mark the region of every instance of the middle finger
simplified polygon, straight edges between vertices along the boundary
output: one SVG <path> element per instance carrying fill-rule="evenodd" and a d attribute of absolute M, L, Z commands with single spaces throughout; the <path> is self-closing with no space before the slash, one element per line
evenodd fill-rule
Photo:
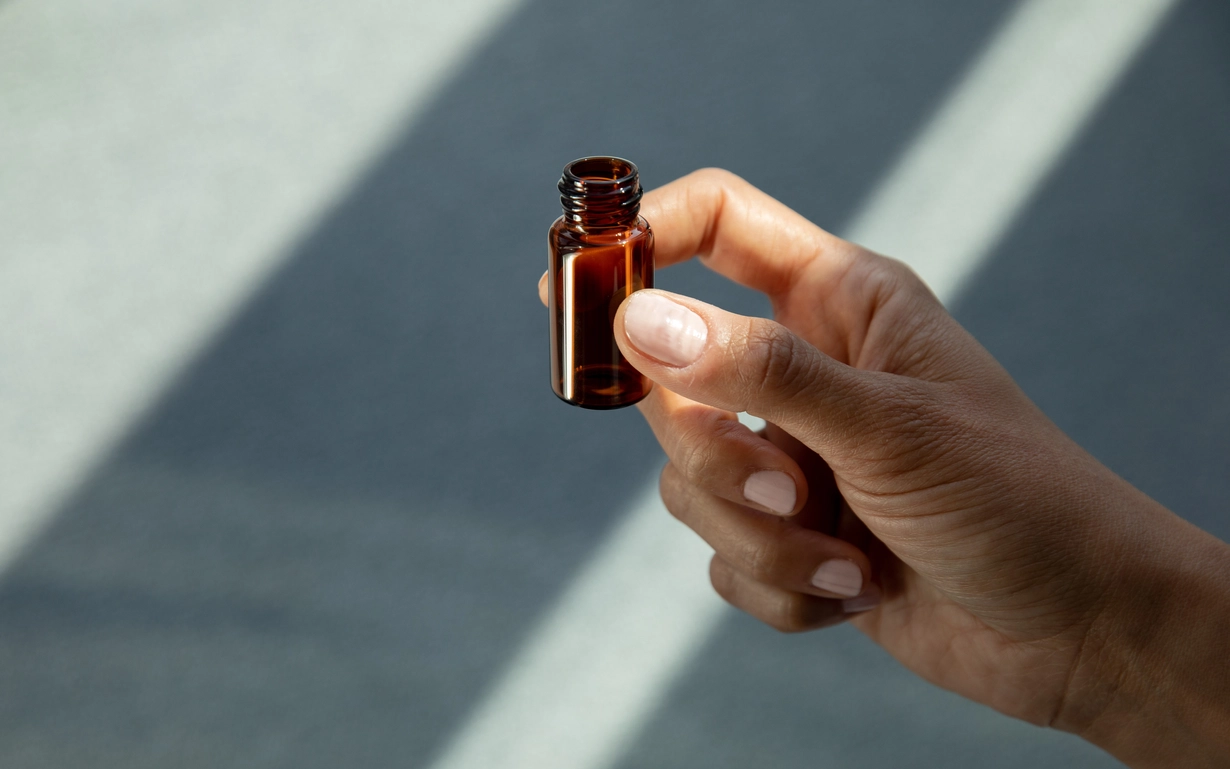
<path fill-rule="evenodd" d="M 779 516 L 790 516 L 802 510 L 807 497 L 808 479 L 797 462 L 780 448 L 738 421 L 736 414 L 690 400 L 663 387 L 656 387 L 638 406 L 673 466 L 693 485 L 724 499 Z"/>

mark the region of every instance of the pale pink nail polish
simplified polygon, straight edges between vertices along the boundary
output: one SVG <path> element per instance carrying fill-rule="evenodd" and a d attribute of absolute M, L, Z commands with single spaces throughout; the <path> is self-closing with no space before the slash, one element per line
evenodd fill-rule
<path fill-rule="evenodd" d="M 812 575 L 811 582 L 814 587 L 845 597 L 852 597 L 857 596 L 862 592 L 863 580 L 861 569 L 853 562 L 843 559 L 832 559 L 822 563 Z"/>
<path fill-rule="evenodd" d="M 635 292 L 626 301 L 624 325 L 628 337 L 634 346 L 642 352 L 668 365 L 682 367 L 690 364 L 700 357 L 707 339 L 707 326 L 701 317 L 689 309 L 658 294 L 650 292 Z"/>
<path fill-rule="evenodd" d="M 788 515 L 793 511 L 797 496 L 794 479 L 786 473 L 778 471 L 758 471 L 749 476 L 743 487 L 743 495 L 748 501 L 765 507 L 779 515 Z"/>
<path fill-rule="evenodd" d="M 864 592 L 859 596 L 842 601 L 843 612 L 849 614 L 861 613 L 875 608 L 881 603 L 882 595 L 880 589 L 873 584 L 868 586 Z"/>

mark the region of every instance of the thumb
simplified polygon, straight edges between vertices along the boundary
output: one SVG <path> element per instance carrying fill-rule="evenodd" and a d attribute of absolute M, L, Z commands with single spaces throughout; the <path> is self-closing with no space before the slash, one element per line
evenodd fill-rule
<path fill-rule="evenodd" d="M 775 321 L 732 314 L 696 300 L 662 291 L 647 289 L 633 293 L 621 306 L 615 320 L 615 340 L 633 366 L 660 385 L 693 400 L 730 411 L 745 411 L 777 424 L 822 454 L 855 440 L 885 389 L 884 375 L 855 369 L 834 360 Z"/>

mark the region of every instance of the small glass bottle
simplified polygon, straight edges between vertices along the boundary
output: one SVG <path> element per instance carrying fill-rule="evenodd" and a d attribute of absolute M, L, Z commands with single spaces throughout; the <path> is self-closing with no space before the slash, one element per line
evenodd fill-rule
<path fill-rule="evenodd" d="M 638 215 L 642 194 L 637 167 L 623 158 L 584 157 L 566 165 L 558 185 L 564 212 L 549 231 L 548 295 L 551 320 L 551 378 L 555 394 L 569 404 L 592 409 L 614 409 L 634 404 L 648 394 L 652 383 L 629 364 L 616 345 L 613 336 L 613 321 L 620 303 L 635 290 L 653 286 L 653 234 L 647 221 Z"/>

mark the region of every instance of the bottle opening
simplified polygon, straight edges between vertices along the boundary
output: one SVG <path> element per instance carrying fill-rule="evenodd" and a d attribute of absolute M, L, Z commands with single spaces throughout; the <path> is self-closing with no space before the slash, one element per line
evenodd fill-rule
<path fill-rule="evenodd" d="M 618 157 L 583 157 L 570 163 L 564 169 L 565 178 L 571 177 L 577 181 L 602 184 L 603 182 L 617 186 L 633 182 L 638 173 L 635 164 Z"/>
<path fill-rule="evenodd" d="M 636 219 L 642 194 L 637 167 L 631 162 L 621 158 L 606 156 L 593 156 L 577 159 L 566 165 L 558 185 L 566 219 L 578 226 L 606 227 L 611 226 L 626 226 Z"/>

